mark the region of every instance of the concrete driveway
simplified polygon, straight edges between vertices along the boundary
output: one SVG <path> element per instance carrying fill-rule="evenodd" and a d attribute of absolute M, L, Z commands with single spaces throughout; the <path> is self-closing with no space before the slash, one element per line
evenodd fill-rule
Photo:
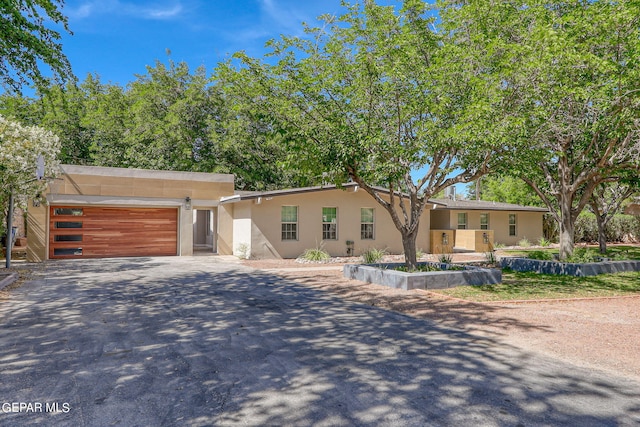
<path fill-rule="evenodd" d="M 478 337 L 374 307 L 351 303 L 212 256 L 189 258 L 144 258 L 50 262 L 32 281 L 13 291 L 10 301 L 0 301 L 0 425 L 139 426 L 182 425 L 218 425 L 337 426 L 342 425 L 433 426 L 623 426 L 640 424 L 640 383 L 591 371 L 529 353 L 487 337 Z"/>

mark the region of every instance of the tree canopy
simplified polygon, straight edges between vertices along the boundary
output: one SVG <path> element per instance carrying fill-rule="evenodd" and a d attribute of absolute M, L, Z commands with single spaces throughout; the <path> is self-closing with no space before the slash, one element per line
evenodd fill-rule
<path fill-rule="evenodd" d="M 371 2 L 347 6 L 347 12 L 340 17 L 324 16 L 320 27 L 305 27 L 306 37 L 287 37 L 271 42 L 271 57 L 261 61 L 238 53 L 243 66 L 235 69 L 229 64 L 220 72 L 227 84 L 239 86 L 248 100 L 275 114 L 281 123 L 289 153 L 288 165 L 306 175 L 324 178 L 337 184 L 352 180 L 385 208 L 402 236 L 406 262 L 411 267 L 415 265 L 415 241 L 421 216 L 430 197 L 449 186 L 470 181 L 487 172 L 494 142 L 476 129 L 489 118 L 481 105 L 486 99 L 478 96 L 485 88 L 481 80 L 475 78 L 475 69 L 453 62 L 446 35 L 434 30 L 435 20 L 424 1 L 405 1 L 401 10 Z M 425 167 L 426 173 L 415 182 L 412 172 Z"/>
<path fill-rule="evenodd" d="M 61 33 L 54 27 L 58 26 L 70 33 L 66 16 L 61 11 L 64 0 L 5 0 L 0 3 L 0 80 L 4 89 L 11 92 L 20 92 L 22 86 L 32 83 L 41 88 L 48 86 L 48 79 L 41 69 L 42 63 L 46 64 L 52 72 L 54 81 L 58 83 L 75 80 L 69 61 L 62 51 L 62 47 L 60 43 Z"/>

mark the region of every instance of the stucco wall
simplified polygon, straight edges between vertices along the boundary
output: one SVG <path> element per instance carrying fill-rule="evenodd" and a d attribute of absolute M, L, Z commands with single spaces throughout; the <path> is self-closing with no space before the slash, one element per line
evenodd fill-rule
<path fill-rule="evenodd" d="M 372 197 L 362 190 L 356 192 L 339 190 L 327 190 L 323 191 L 274 197 L 269 200 L 262 198 L 260 202 L 248 201 L 241 203 L 251 203 L 252 232 L 251 255 L 256 258 L 296 258 L 307 249 L 321 246 L 333 256 L 345 256 L 347 249 L 346 241 L 351 239 L 354 243 L 355 255 L 359 255 L 368 248 L 386 249 L 391 253 L 399 254 L 403 252 L 401 236 L 393 224 L 387 211 L 376 202 Z M 298 206 L 298 240 L 281 240 L 281 206 Z M 322 240 L 322 207 L 337 207 L 337 240 Z M 374 208 L 374 240 L 360 239 L 360 208 Z M 428 210 L 426 210 L 421 221 L 417 247 L 425 250 L 429 250 L 429 236 L 430 220 Z"/>
<path fill-rule="evenodd" d="M 489 213 L 489 229 L 494 231 L 494 244 L 516 245 L 521 240 L 526 238 L 532 243 L 537 242 L 543 235 L 542 220 L 543 212 L 513 211 L 482 211 L 468 210 L 464 211 L 456 210 L 451 210 L 449 218 L 451 229 L 457 229 L 458 221 L 458 213 L 463 212 L 467 212 L 467 229 L 480 229 L 480 214 L 485 213 Z M 509 234 L 509 214 L 516 214 L 516 236 L 510 236 Z"/>

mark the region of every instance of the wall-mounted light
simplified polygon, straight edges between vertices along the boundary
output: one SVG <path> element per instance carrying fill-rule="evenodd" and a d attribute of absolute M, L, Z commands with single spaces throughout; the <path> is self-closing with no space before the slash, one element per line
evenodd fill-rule
<path fill-rule="evenodd" d="M 483 242 L 484 244 L 488 244 L 489 242 L 489 238 L 487 233 L 483 233 Z"/>
<path fill-rule="evenodd" d="M 191 210 L 192 208 L 191 198 L 188 195 L 185 199 L 185 209 L 187 210 Z"/>
<path fill-rule="evenodd" d="M 35 207 L 40 207 L 41 203 L 40 199 L 41 198 L 37 197 L 32 200 L 32 206 Z"/>
<path fill-rule="evenodd" d="M 448 233 L 444 232 L 442 234 L 442 244 L 443 246 L 447 246 L 449 243 Z"/>

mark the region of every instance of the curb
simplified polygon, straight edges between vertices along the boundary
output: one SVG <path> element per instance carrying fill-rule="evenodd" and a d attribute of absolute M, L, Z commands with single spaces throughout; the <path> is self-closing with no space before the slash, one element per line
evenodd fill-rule
<path fill-rule="evenodd" d="M 18 279 L 18 274 L 16 273 L 11 273 L 1 280 L 0 281 L 0 291 L 14 282 Z"/>

